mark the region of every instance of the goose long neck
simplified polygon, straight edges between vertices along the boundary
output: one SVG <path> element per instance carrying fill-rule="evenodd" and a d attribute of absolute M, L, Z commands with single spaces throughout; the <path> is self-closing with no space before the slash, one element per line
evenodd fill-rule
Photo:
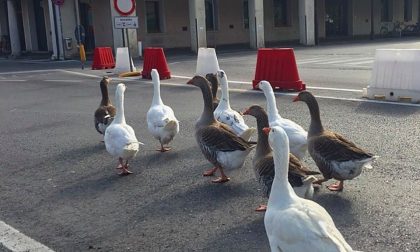
<path fill-rule="evenodd" d="M 257 125 L 258 135 L 257 145 L 255 155 L 256 157 L 260 157 L 271 152 L 271 148 L 268 141 L 268 136 L 263 132 L 263 128 L 269 126 L 268 118 L 266 112 L 262 112 L 256 116 Z"/>
<path fill-rule="evenodd" d="M 311 118 L 311 120 L 308 134 L 310 135 L 314 135 L 319 134 L 323 131 L 323 128 L 320 117 L 320 113 L 319 106 L 315 98 L 313 98 L 306 102 L 308 106 Z"/>
<path fill-rule="evenodd" d="M 207 83 L 203 83 L 203 84 L 199 86 L 202 92 L 203 99 L 204 101 L 204 105 L 203 112 L 200 118 L 200 121 L 204 123 L 208 123 L 209 124 L 216 121 L 214 117 L 213 110 L 213 99 L 212 94 L 210 88 Z"/>
<path fill-rule="evenodd" d="M 229 96 L 228 85 L 226 77 L 225 77 L 220 81 L 222 82 L 221 89 L 222 93 L 221 98 L 219 103 L 219 107 L 221 104 L 221 108 L 226 109 L 231 109 L 229 100 Z"/>
<path fill-rule="evenodd" d="M 102 81 L 100 84 L 101 93 L 102 95 L 102 99 L 100 104 L 101 106 L 105 106 L 110 104 L 110 100 L 108 90 L 107 84 L 106 84 Z"/>
<path fill-rule="evenodd" d="M 154 80 L 153 82 L 154 90 L 153 99 L 152 101 L 153 105 L 159 105 L 163 104 L 163 102 L 161 98 L 160 89 L 160 81 L 158 80 Z"/>
<path fill-rule="evenodd" d="M 122 124 L 123 122 L 124 124 L 126 123 L 125 119 L 124 104 L 124 93 L 120 93 L 122 94 L 117 95 L 119 94 L 116 95 L 116 111 L 117 109 L 116 115 L 114 121 L 114 122 Z"/>
<path fill-rule="evenodd" d="M 275 204 L 280 205 L 289 204 L 295 200 L 298 196 L 296 194 L 288 181 L 289 151 L 280 150 L 281 151 L 274 152 L 273 155 L 274 162 L 276 166 L 275 169 L 275 177 L 273 181 L 272 188 L 269 201 L 269 204 Z M 289 149 L 289 147 L 285 145 L 281 147 Z"/>
<path fill-rule="evenodd" d="M 280 117 L 279 113 L 278 115 L 278 110 L 276 106 L 276 102 L 274 92 L 269 90 L 270 91 L 266 91 L 267 109 L 268 116 L 272 119 L 270 121 L 278 117 Z"/>

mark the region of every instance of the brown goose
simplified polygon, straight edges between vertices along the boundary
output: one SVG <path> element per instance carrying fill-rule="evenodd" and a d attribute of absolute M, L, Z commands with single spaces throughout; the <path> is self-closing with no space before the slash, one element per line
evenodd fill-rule
<path fill-rule="evenodd" d="M 259 182 L 263 187 L 264 196 L 268 198 L 270 194 L 275 172 L 273 156 L 273 153 L 268 141 L 268 137 L 266 133 L 265 134 L 262 128 L 269 127 L 268 116 L 265 110 L 260 105 L 252 105 L 251 107 L 247 108 L 243 114 L 246 115 L 250 115 L 256 118 L 258 135 L 257 145 L 253 161 L 254 169 Z M 312 198 L 313 194 L 313 189 L 312 182 L 316 180 L 316 179 L 313 175 L 319 174 L 319 172 L 312 171 L 305 167 L 297 157 L 290 153 L 289 158 L 288 180 L 297 195 L 303 198 Z M 255 210 L 260 211 L 266 211 L 266 205 L 261 205 Z"/>
<path fill-rule="evenodd" d="M 100 82 L 100 87 L 102 95 L 102 98 L 99 106 L 95 112 L 94 117 L 95 128 L 100 134 L 104 134 L 106 129 L 111 123 L 116 113 L 116 109 L 112 104 L 109 97 L 108 90 L 108 84 L 110 83 L 110 79 L 108 77 L 104 76 L 102 80 Z"/>
<path fill-rule="evenodd" d="M 204 108 L 201 116 L 196 123 L 195 128 L 195 138 L 203 154 L 209 162 L 211 162 L 215 167 L 203 173 L 204 176 L 212 176 L 218 168 L 222 176 L 212 181 L 215 183 L 223 183 L 231 180 L 224 174 L 224 168 L 233 169 L 240 168 L 243 164 L 247 155 L 255 146 L 255 144 L 250 143 L 237 136 L 229 127 L 217 121 L 213 115 L 212 102 L 212 96 L 210 88 L 210 85 L 206 79 L 200 76 L 195 76 L 186 83 L 196 86 L 200 88 L 202 92 L 204 103 Z"/>
<path fill-rule="evenodd" d="M 213 106 L 213 111 L 216 109 L 219 103 L 219 99 L 217 97 L 217 92 L 219 87 L 219 83 L 216 74 L 211 73 L 207 73 L 209 74 L 206 74 L 206 78 L 209 82 L 211 85 L 211 89 L 213 98 L 212 102 Z"/>
<path fill-rule="evenodd" d="M 346 139 L 339 134 L 323 128 L 320 117 L 320 113 L 318 104 L 314 96 L 310 92 L 304 91 L 297 95 L 293 101 L 302 101 L 306 103 L 309 109 L 311 118 L 310 127 L 308 133 L 308 151 L 322 173 L 324 178 L 316 182 L 314 182 L 319 184 L 332 178 L 339 180 L 339 182 L 329 186 L 328 189 L 332 191 L 343 191 L 343 180 L 350 180 L 360 175 L 363 167 L 371 168 L 371 162 L 375 160 L 378 157 L 358 147 L 352 142 Z"/>

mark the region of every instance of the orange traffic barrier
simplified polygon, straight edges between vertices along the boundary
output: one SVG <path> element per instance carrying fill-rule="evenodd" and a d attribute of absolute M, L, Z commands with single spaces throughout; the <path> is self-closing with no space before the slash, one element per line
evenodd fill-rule
<path fill-rule="evenodd" d="M 94 51 L 94 57 L 92 65 L 92 69 L 94 70 L 103 69 L 107 69 L 114 68 L 115 66 L 115 62 L 111 47 L 96 47 Z"/>
<path fill-rule="evenodd" d="M 274 90 L 275 89 L 301 91 L 306 89 L 305 84 L 300 80 L 297 67 L 293 49 L 291 48 L 262 48 L 258 50 L 257 58 L 257 62 L 255 76 L 253 82 L 253 89 L 256 89 L 256 85 L 262 80 L 269 81 Z"/>
<path fill-rule="evenodd" d="M 152 69 L 156 69 L 159 73 L 160 79 L 167 79 L 171 78 L 170 72 L 167 63 L 163 48 L 151 47 L 149 47 L 144 49 L 144 60 L 142 74 L 142 78 L 149 79 L 151 79 L 151 71 Z"/>

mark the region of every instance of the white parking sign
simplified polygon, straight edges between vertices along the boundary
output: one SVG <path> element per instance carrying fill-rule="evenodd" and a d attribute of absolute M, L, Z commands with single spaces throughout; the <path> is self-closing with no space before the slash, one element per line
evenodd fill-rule
<path fill-rule="evenodd" d="M 138 27 L 138 17 L 136 16 L 128 16 L 126 17 L 115 17 L 114 22 L 114 28 L 117 29 L 137 29 Z"/>

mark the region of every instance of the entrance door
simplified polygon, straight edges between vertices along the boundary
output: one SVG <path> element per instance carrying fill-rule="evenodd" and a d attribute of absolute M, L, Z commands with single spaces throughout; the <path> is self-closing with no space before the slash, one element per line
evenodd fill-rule
<path fill-rule="evenodd" d="M 344 36 L 348 35 L 348 0 L 325 0 L 325 11 L 326 15 L 325 18 L 325 22 L 326 36 L 329 37 L 340 36 Z"/>
<path fill-rule="evenodd" d="M 40 0 L 33 0 L 34 11 L 35 15 L 36 29 L 37 34 L 38 50 L 41 51 L 48 51 L 47 41 L 46 36 L 44 13 L 42 6 L 41 7 L 42 1 Z"/>
<path fill-rule="evenodd" d="M 85 31 L 85 42 L 84 46 L 86 51 L 93 51 L 95 45 L 94 33 L 93 24 L 92 9 L 90 5 L 91 4 L 84 3 L 80 3 L 79 5 L 81 24 Z"/>

